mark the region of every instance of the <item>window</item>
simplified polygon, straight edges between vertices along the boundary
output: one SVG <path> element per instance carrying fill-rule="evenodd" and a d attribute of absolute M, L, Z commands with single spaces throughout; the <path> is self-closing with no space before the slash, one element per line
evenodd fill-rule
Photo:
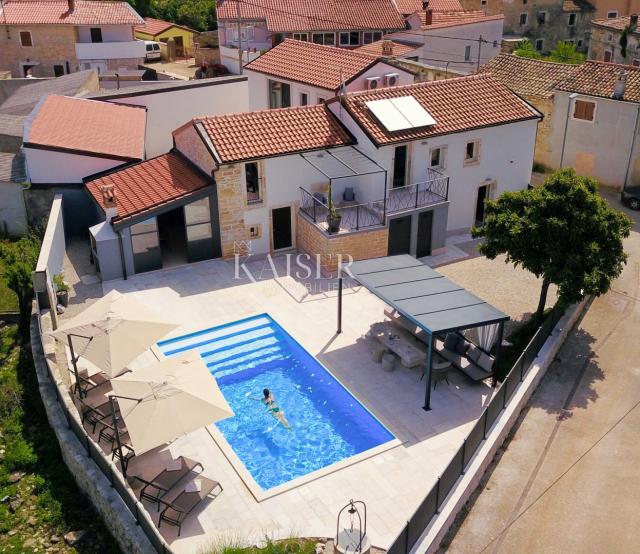
<path fill-rule="evenodd" d="M 640 67 L 640 59 L 637 58 L 632 61 L 632 65 L 635 67 Z"/>
<path fill-rule="evenodd" d="M 430 150 L 430 167 L 436 169 L 443 169 L 445 166 L 445 157 L 446 147 L 435 147 Z"/>
<path fill-rule="evenodd" d="M 162 262 L 156 217 L 151 218 L 131 226 L 130 230 L 135 272 L 137 273 L 159 269 L 162 267 Z"/>
<path fill-rule="evenodd" d="M 356 32 L 340 32 L 340 46 L 357 46 L 359 43 L 359 32 L 355 31 Z"/>
<path fill-rule="evenodd" d="M 574 105 L 573 118 L 588 121 L 593 121 L 595 112 L 596 104 L 597 103 L 589 101 L 581 100 L 575 100 Z"/>
<path fill-rule="evenodd" d="M 538 24 L 541 25 L 545 24 L 546 23 L 547 13 L 546 11 L 539 11 L 537 15 Z"/>
<path fill-rule="evenodd" d="M 527 4 L 527 0 L 522 0 L 523 5 L 526 5 Z"/>
<path fill-rule="evenodd" d="M 528 14 L 526 13 L 521 13 L 520 15 L 519 22 L 520 26 L 524 26 L 527 24 L 528 18 Z"/>
<path fill-rule="evenodd" d="M 308 34 L 306 33 L 293 33 L 292 37 L 294 38 L 292 39 L 303 41 L 308 41 Z"/>
<path fill-rule="evenodd" d="M 466 44 L 464 54 L 464 59 L 465 61 L 469 61 L 471 56 L 471 46 Z"/>
<path fill-rule="evenodd" d="M 289 107 L 291 106 L 290 85 L 285 83 L 269 80 L 270 104 L 270 109 Z"/>
<path fill-rule="evenodd" d="M 57 77 L 61 76 L 65 74 L 65 70 L 63 65 L 57 65 L 57 64 L 53 66 L 54 74 L 55 77 Z"/>
<path fill-rule="evenodd" d="M 465 164 L 469 164 L 477 162 L 479 159 L 479 145 L 480 147 L 479 141 L 471 141 L 466 143 L 465 154 Z"/>
<path fill-rule="evenodd" d="M 335 45 L 335 33 L 314 33 L 312 36 L 312 41 L 317 44 L 330 45 Z"/>
<path fill-rule="evenodd" d="M 616 11 L 608 11 L 606 17 L 609 19 L 617 18 L 618 16 L 618 12 Z"/>
<path fill-rule="evenodd" d="M 612 58 L 612 51 L 608 50 L 605 50 L 603 54 L 603 61 L 606 62 L 611 62 Z"/>
<path fill-rule="evenodd" d="M 577 15 L 578 14 L 572 13 L 568 15 L 568 26 L 574 26 L 576 25 Z"/>
<path fill-rule="evenodd" d="M 184 208 L 185 227 L 187 243 L 187 259 L 189 263 L 209 259 L 215 256 L 215 251 L 211 221 L 211 213 L 209 197 L 205 197 L 185 205 Z"/>
<path fill-rule="evenodd" d="M 32 37 L 31 32 L 27 31 L 22 31 L 19 33 L 21 45 L 23 47 L 32 47 L 33 45 Z"/>
<path fill-rule="evenodd" d="M 317 104 L 324 104 L 326 102 L 325 98 L 319 97 L 317 97 Z"/>
<path fill-rule="evenodd" d="M 363 32 L 363 44 L 369 44 L 378 41 L 382 39 L 382 32 L 380 31 L 376 31 L 372 32 Z"/>
<path fill-rule="evenodd" d="M 583 44 L 583 40 L 582 39 L 578 39 L 578 40 L 576 45 L 578 49 L 582 48 Z"/>
<path fill-rule="evenodd" d="M 481 0 L 481 4 L 482 6 L 486 6 L 487 4 L 487 0 Z"/>
<path fill-rule="evenodd" d="M 535 44 L 535 49 L 538 51 L 542 51 L 544 46 L 544 39 L 536 39 Z"/>
<path fill-rule="evenodd" d="M 99 28 L 90 28 L 90 32 L 91 42 L 94 43 L 99 43 L 103 42 L 102 33 L 102 29 L 98 27 Z"/>
<path fill-rule="evenodd" d="M 245 163 L 245 174 L 246 186 L 247 202 L 248 204 L 260 202 L 262 201 L 260 193 L 260 180 L 258 163 L 256 162 Z"/>
<path fill-rule="evenodd" d="M 300 94 L 300 106 L 307 106 L 309 102 L 308 103 L 309 98 L 308 97 L 308 93 L 303 92 L 301 93 Z"/>

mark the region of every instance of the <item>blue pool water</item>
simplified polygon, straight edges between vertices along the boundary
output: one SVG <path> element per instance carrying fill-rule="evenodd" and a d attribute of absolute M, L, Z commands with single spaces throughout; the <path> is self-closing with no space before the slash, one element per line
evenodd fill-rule
<path fill-rule="evenodd" d="M 257 483 L 266 490 L 392 440 L 394 436 L 343 387 L 323 366 L 290 336 L 267 313 L 250 318 L 157 343 L 163 353 L 169 357 L 194 349 L 198 350 L 236 416 L 216 423 L 219 429 Z M 269 388 L 292 426 L 292 431 L 287 431 L 269 414 L 263 404 L 248 397 L 248 393 L 257 398 L 261 397 L 263 388 Z"/>

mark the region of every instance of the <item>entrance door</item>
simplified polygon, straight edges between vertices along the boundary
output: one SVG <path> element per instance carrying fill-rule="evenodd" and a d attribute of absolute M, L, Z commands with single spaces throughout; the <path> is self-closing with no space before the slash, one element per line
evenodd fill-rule
<path fill-rule="evenodd" d="M 274 209 L 272 211 L 272 225 L 273 247 L 274 250 L 279 250 L 292 247 L 292 231 L 291 206 Z"/>
<path fill-rule="evenodd" d="M 483 185 L 478 188 L 477 199 L 475 213 L 475 224 L 479 225 L 483 223 L 485 214 L 485 202 L 487 198 L 489 189 L 488 185 Z"/>
<path fill-rule="evenodd" d="M 411 216 L 403 216 L 405 217 L 396 218 L 389 220 L 388 255 L 406 254 L 410 253 L 411 225 Z"/>
<path fill-rule="evenodd" d="M 394 151 L 393 174 L 392 186 L 393 188 L 405 186 L 406 182 L 407 164 L 407 158 L 408 152 L 406 144 L 401 146 L 397 146 Z"/>
<path fill-rule="evenodd" d="M 433 216 L 433 212 L 430 211 L 419 213 L 416 256 L 418 258 L 431 255 L 432 234 Z"/>
<path fill-rule="evenodd" d="M 163 268 L 171 267 L 187 263 L 187 244 L 185 228 L 185 216 L 183 208 L 179 207 L 170 211 L 157 216 L 158 234 Z"/>

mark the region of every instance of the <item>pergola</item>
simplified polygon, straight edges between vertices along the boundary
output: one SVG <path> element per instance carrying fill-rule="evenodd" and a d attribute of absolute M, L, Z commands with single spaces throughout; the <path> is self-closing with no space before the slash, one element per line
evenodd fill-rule
<path fill-rule="evenodd" d="M 468 329 L 498 324 L 497 332 L 496 361 L 500 353 L 505 321 L 510 317 L 428 266 L 409 255 L 398 255 L 352 262 L 350 266 L 341 270 L 348 274 L 417 327 L 428 335 L 427 345 L 428 349 L 426 366 L 427 381 L 424 410 L 430 410 L 430 404 L 433 355 L 435 337 L 450 332 L 460 332 Z M 339 298 L 339 312 L 341 312 L 341 298 Z"/>

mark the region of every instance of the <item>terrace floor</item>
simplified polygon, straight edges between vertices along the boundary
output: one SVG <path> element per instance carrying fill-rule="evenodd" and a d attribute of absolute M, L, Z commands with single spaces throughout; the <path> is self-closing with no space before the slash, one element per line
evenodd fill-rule
<path fill-rule="evenodd" d="M 253 543 L 268 536 L 333 536 L 338 512 L 351 498 L 366 501 L 368 517 L 367 531 L 374 545 L 385 548 L 390 545 L 450 460 L 494 391 L 488 385 L 472 383 L 453 370 L 449 386 L 440 382 L 432 396 L 432 412 L 423 411 L 425 384 L 417 370 L 398 366 L 388 374 L 372 359 L 368 342 L 362 339 L 374 322 L 384 321 L 384 304 L 362 287 L 346 288 L 343 306 L 343 334 L 336 335 L 336 296 L 331 279 L 299 279 L 285 276 L 285 257 L 276 258 L 276 268 L 282 277 L 276 278 L 262 260 L 245 264 L 253 276 L 265 279 L 252 282 L 243 274 L 236 280 L 234 262 L 215 260 L 136 276 L 102 284 L 102 294 L 116 288 L 181 325 L 170 337 L 266 312 L 327 367 L 403 444 L 258 503 L 206 428 L 174 441 L 171 445 L 140 456 L 131 464 L 130 473 L 152 477 L 168 458 L 183 455 L 202 462 L 206 475 L 221 482 L 225 491 L 186 520 L 179 538 L 174 527 L 160 528 L 177 553 L 195 552 L 208 545 L 239 541 Z M 75 280 L 66 273 L 75 293 L 66 318 L 100 295 L 95 285 L 78 282 L 83 270 L 79 268 Z M 510 277 L 512 289 L 523 287 L 522 300 L 535 307 L 535 293 L 526 273 L 481 258 Z M 481 296 L 490 290 L 493 282 L 478 279 L 478 266 L 474 262 L 475 281 L 469 288 Z M 523 315 L 506 310 L 517 320 Z M 155 516 L 155 507 L 149 506 L 150 515 Z"/>

